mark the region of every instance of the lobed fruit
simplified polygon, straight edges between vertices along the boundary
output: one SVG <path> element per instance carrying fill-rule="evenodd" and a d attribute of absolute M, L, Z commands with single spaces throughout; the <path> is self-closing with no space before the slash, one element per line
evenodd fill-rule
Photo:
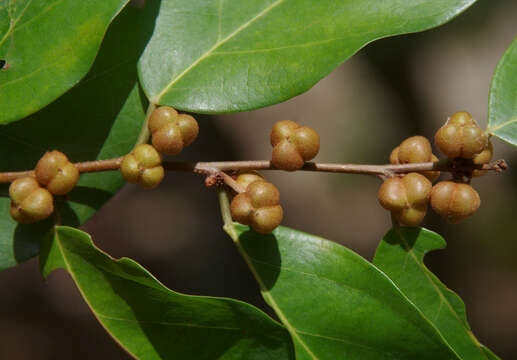
<path fill-rule="evenodd" d="M 486 164 L 490 162 L 493 156 L 493 146 L 491 142 L 492 141 L 488 141 L 488 144 L 486 148 L 472 159 L 473 164 L 480 165 Z M 473 177 L 477 177 L 482 176 L 486 174 L 487 170 L 473 170 L 472 175 Z"/>
<path fill-rule="evenodd" d="M 41 187 L 36 179 L 32 177 L 23 177 L 12 182 L 9 188 L 9 194 L 11 199 L 10 214 L 13 219 L 18 222 L 24 224 L 34 223 L 49 217 L 54 212 L 53 198 L 52 194 L 46 189 Z"/>
<path fill-rule="evenodd" d="M 320 141 L 319 136 L 316 131 L 309 127 L 301 126 L 295 122 L 288 120 L 284 120 L 276 123 L 273 127 L 270 135 L 271 145 L 273 146 L 272 159 L 272 163 L 276 168 L 288 171 L 293 171 L 301 169 L 306 161 L 313 159 L 319 153 Z"/>
<path fill-rule="evenodd" d="M 381 186 L 378 193 L 378 200 L 382 207 L 390 211 L 395 219 L 401 224 L 411 226 L 416 226 L 422 221 L 426 214 L 428 201 L 431 193 L 432 185 L 430 181 L 424 176 L 418 173 L 410 173 L 402 177 L 395 177 L 385 180 Z"/>
<path fill-rule="evenodd" d="M 435 135 L 435 144 L 448 158 L 460 158 L 471 159 L 481 152 L 487 147 L 488 139 L 486 134 L 476 123 L 470 114 L 464 111 L 460 111 L 452 115 L 448 120 L 445 125 L 440 128 Z"/>
<path fill-rule="evenodd" d="M 249 184 L 250 184 L 255 181 L 260 180 L 264 180 L 264 178 L 256 171 L 251 170 L 249 171 L 240 171 L 237 176 L 236 178 L 236 182 L 240 184 L 243 188 L 247 188 Z"/>
<path fill-rule="evenodd" d="M 146 144 L 140 144 L 129 154 L 123 158 L 120 168 L 121 173 L 125 180 L 131 183 L 136 183 L 147 189 L 154 188 L 160 184 L 164 177 L 164 169 L 161 165 L 162 160 L 160 155 L 153 146 Z"/>
<path fill-rule="evenodd" d="M 178 114 L 176 110 L 167 106 L 162 106 L 153 111 L 149 119 L 148 128 L 151 133 L 153 146 L 160 152 L 167 155 L 175 155 L 181 152 L 184 147 L 189 145 L 197 138 L 199 131 L 199 127 L 197 122 L 192 116 L 185 114 Z"/>
<path fill-rule="evenodd" d="M 390 163 L 393 164 L 421 163 L 422 162 L 438 162 L 438 158 L 433 154 L 430 142 L 424 136 L 413 136 L 406 139 L 390 153 Z M 428 178 L 432 182 L 436 180 L 440 175 L 440 171 L 424 171 L 420 173 Z"/>
<path fill-rule="evenodd" d="M 432 190 L 430 200 L 431 206 L 434 211 L 451 223 L 457 223 L 476 212 L 480 205 L 480 199 L 479 195 L 470 185 L 462 183 L 458 183 L 451 181 L 443 181 L 436 184 Z"/>
<path fill-rule="evenodd" d="M 64 153 L 55 150 L 46 153 L 38 162 L 35 169 L 36 181 L 47 188 L 49 192 L 55 195 L 63 195 L 71 191 L 77 183 L 79 178 L 79 171 L 75 165 L 69 161 L 69 160 Z"/>
<path fill-rule="evenodd" d="M 270 233 L 281 223 L 283 216 L 283 212 L 282 208 L 279 204 L 280 195 L 278 189 L 272 184 L 261 179 L 253 181 L 246 187 L 246 191 L 235 196 L 231 203 L 231 212 L 234 220 L 243 224 L 251 226 L 255 231 L 264 234 Z"/>

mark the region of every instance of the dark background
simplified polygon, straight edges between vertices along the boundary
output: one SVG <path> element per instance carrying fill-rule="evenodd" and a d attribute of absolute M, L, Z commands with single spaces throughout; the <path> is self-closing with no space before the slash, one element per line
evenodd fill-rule
<path fill-rule="evenodd" d="M 488 94 L 491 76 L 499 58 L 517 34 L 517 2 L 513 0 L 481 0 L 464 14 L 447 25 L 423 33 L 382 40 L 369 45 L 305 94 L 284 103 L 261 110 L 225 116 L 199 116 L 200 137 L 178 158 L 192 160 L 235 160 L 266 159 L 270 157 L 269 132 L 274 122 L 288 118 L 313 127 L 320 133 L 322 144 L 318 161 L 366 163 L 387 163 L 390 150 L 408 136 L 419 134 L 431 138 L 447 117 L 457 110 L 469 110 L 482 126 L 486 126 Z M 261 298 L 253 279 L 229 238 L 223 234 L 215 190 L 204 188 L 202 177 L 193 174 L 168 173 L 163 184 L 157 190 L 145 191 L 135 186 L 126 186 L 82 228 L 92 234 L 96 244 L 116 257 L 127 256 L 139 262 L 170 288 L 184 293 L 232 297 L 248 301 L 270 312 Z M 496 158 L 505 158 L 511 169 L 502 175 L 490 174 L 473 182 L 481 196 L 482 206 L 475 215 L 457 225 L 449 225 L 430 212 L 423 225 L 442 234 L 448 242 L 448 249 L 429 254 L 425 262 L 441 280 L 460 295 L 466 304 L 469 321 L 477 338 L 504 359 L 517 359 L 517 235 L 517 150 L 495 139 Z M 69 276 L 63 270 L 53 273 L 46 282 L 40 278 L 37 259 L 0 273 L 0 359 L 129 359 L 94 319 Z M 267 172 L 265 176 L 279 187 L 286 216 L 282 224 L 337 241 L 371 260 L 377 244 L 390 225 L 389 214 L 377 204 L 376 195 L 380 181 L 372 177 L 315 173 Z"/>

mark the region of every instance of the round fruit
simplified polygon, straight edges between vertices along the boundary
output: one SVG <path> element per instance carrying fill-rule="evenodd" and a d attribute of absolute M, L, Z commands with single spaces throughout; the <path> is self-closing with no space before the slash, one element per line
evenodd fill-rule
<path fill-rule="evenodd" d="M 246 189 L 246 191 L 235 196 L 231 203 L 231 208 L 232 218 L 236 221 L 245 225 L 250 225 L 256 231 L 263 234 L 270 233 L 282 222 L 283 212 L 282 208 L 279 204 L 279 191 L 274 185 L 262 179 L 250 182 Z"/>
<path fill-rule="evenodd" d="M 275 228 L 279 226 L 283 218 L 283 208 L 279 205 L 274 206 L 264 207 L 254 210 L 250 217 L 250 226 L 257 232 L 263 234 L 267 234 L 272 232 Z"/>
<path fill-rule="evenodd" d="M 486 164 L 490 162 L 493 156 L 493 146 L 491 142 L 492 141 L 489 141 L 487 147 L 480 153 L 475 156 L 472 160 L 473 164 L 480 165 Z M 487 170 L 473 170 L 472 175 L 473 177 L 477 177 L 482 176 L 486 174 Z"/>
<path fill-rule="evenodd" d="M 380 204 L 386 209 L 391 211 L 395 219 L 403 225 L 414 226 L 418 225 L 423 219 L 427 210 L 427 204 L 431 193 L 432 185 L 430 181 L 422 175 L 417 173 L 410 173 L 401 178 L 397 177 L 390 178 L 383 182 L 378 193 L 378 199 Z"/>
<path fill-rule="evenodd" d="M 434 186 L 431 193 L 430 202 L 433 210 L 446 219 L 449 223 L 457 223 L 476 212 L 480 205 L 480 198 L 478 194 L 470 185 L 462 183 L 458 183 L 450 181 L 442 181 Z"/>
<path fill-rule="evenodd" d="M 12 218 L 16 221 L 23 224 L 27 224 L 42 220 L 50 216 L 53 212 L 54 208 L 52 195 L 47 189 L 41 188 L 37 181 L 31 177 L 23 177 L 12 182 L 9 188 L 9 192 L 11 200 L 10 213 Z"/>
<path fill-rule="evenodd" d="M 153 146 L 146 144 L 140 144 L 129 154 L 123 158 L 120 168 L 121 173 L 125 180 L 131 183 L 138 183 L 143 187 L 148 189 L 153 188 L 159 185 L 163 179 L 164 175 L 164 169 L 161 165 L 161 156 Z"/>
<path fill-rule="evenodd" d="M 196 138 L 199 132 L 198 122 L 192 116 L 185 114 L 178 114 L 176 110 L 167 106 L 163 106 L 154 110 L 149 119 L 148 128 L 152 135 L 152 142 L 154 147 L 160 152 L 167 155 L 175 155 L 181 152 L 184 147 L 190 145 Z"/>
<path fill-rule="evenodd" d="M 276 123 L 273 127 L 270 136 L 271 143 L 273 147 L 272 162 L 276 168 L 288 171 L 292 171 L 301 169 L 306 161 L 313 159 L 319 151 L 320 143 L 319 135 L 311 127 L 302 126 L 290 120 L 284 120 Z"/>
<path fill-rule="evenodd" d="M 55 150 L 46 153 L 38 162 L 35 169 L 36 180 L 42 185 L 46 187 L 51 194 L 58 195 L 63 195 L 71 191 L 75 186 L 79 178 L 79 171 L 75 165 L 61 152 Z"/>
<path fill-rule="evenodd" d="M 255 181 L 262 180 L 263 182 L 264 178 L 257 172 L 252 170 L 248 171 L 242 171 L 237 175 L 236 182 L 240 184 L 245 190 L 248 186 L 248 185 Z"/>
<path fill-rule="evenodd" d="M 392 151 L 390 155 L 390 163 L 395 164 L 420 163 L 423 162 L 438 162 L 438 158 L 432 154 L 431 144 L 424 136 L 414 136 L 408 138 Z M 440 175 L 440 171 L 424 171 L 420 173 L 427 177 L 432 182 L 436 180 Z"/>
<path fill-rule="evenodd" d="M 462 158 L 471 159 L 484 150 L 487 145 L 488 139 L 486 134 L 476 123 L 469 113 L 462 111 L 454 114 L 449 118 L 445 125 L 440 128 L 435 135 L 435 144 L 448 158 Z"/>

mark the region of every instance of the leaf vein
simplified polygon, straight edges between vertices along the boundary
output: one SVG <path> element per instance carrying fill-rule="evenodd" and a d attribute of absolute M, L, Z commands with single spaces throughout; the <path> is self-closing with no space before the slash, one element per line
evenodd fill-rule
<path fill-rule="evenodd" d="M 102 318 L 109 320 L 130 322 L 146 324 L 154 324 L 170 326 L 187 327 L 197 328 L 212 329 L 222 330 L 241 331 L 241 328 L 230 327 L 216 326 L 212 326 L 204 325 L 189 323 L 177 323 L 162 321 L 143 320 L 139 320 L 124 318 L 115 317 L 103 314 L 97 312 L 97 315 Z"/>
<path fill-rule="evenodd" d="M 257 20 L 265 15 L 273 9 L 282 3 L 285 0 L 278 0 L 265 8 L 260 12 L 245 23 L 240 26 L 226 37 L 223 39 L 218 41 L 207 51 L 202 55 L 195 61 L 170 81 L 168 85 L 156 96 L 150 100 L 154 103 L 159 103 L 164 94 L 168 91 L 192 69 L 205 59 L 211 56 L 214 51 L 219 47 L 225 43 L 245 29 Z"/>
<path fill-rule="evenodd" d="M 509 125 L 513 123 L 517 123 L 517 118 L 513 118 L 515 119 L 511 119 L 498 125 L 493 127 L 489 127 L 487 130 L 489 133 L 493 133 L 498 130 Z"/>

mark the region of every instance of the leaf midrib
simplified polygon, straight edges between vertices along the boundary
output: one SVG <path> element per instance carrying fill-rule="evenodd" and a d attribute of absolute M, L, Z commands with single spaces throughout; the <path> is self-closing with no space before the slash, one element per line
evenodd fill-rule
<path fill-rule="evenodd" d="M 489 359 L 482 349 L 479 343 L 472 333 L 469 329 L 465 327 L 464 323 L 440 289 L 432 279 L 429 274 L 430 271 L 420 262 L 419 262 L 417 257 L 414 253 L 412 248 L 410 248 L 408 243 L 400 230 L 400 227 L 396 227 L 395 230 L 399 236 L 403 244 L 406 251 L 410 255 L 417 265 L 422 271 L 427 279 L 431 284 L 433 288 L 440 298 L 440 304 L 445 303 L 450 312 L 454 315 L 461 325 L 464 330 L 469 334 L 477 348 L 483 356 L 484 358 Z M 433 323 L 434 326 L 434 320 Z"/>
<path fill-rule="evenodd" d="M 304 341 L 298 335 L 297 331 L 287 318 L 276 302 L 274 298 L 268 290 L 253 264 L 251 259 L 241 244 L 237 233 L 232 223 L 224 224 L 224 229 L 231 237 L 256 280 L 259 285 L 261 292 L 275 312 L 294 340 L 296 340 L 313 360 L 319 360 L 319 358 L 315 355 Z"/>
<path fill-rule="evenodd" d="M 487 130 L 487 132 L 494 134 L 496 131 L 501 129 L 513 123 L 517 123 L 517 118 L 514 118 L 507 121 L 493 127 L 489 127 Z"/>
<path fill-rule="evenodd" d="M 245 29 L 257 20 L 265 15 L 274 8 L 284 2 L 284 0 L 278 0 L 265 8 L 253 17 L 244 23 L 222 40 L 218 40 L 214 45 L 180 73 L 169 82 L 159 94 L 151 98 L 152 103 L 159 104 L 162 97 L 182 78 L 192 69 L 205 59 L 211 56 L 214 51 L 221 46 Z M 219 11 L 220 11 L 222 2 L 220 2 Z"/>

